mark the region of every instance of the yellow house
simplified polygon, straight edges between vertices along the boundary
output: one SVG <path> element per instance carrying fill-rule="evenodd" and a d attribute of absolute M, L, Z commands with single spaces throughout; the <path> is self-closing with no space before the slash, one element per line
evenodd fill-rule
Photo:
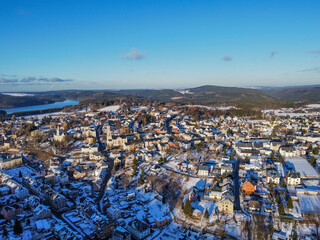
<path fill-rule="evenodd" d="M 0 158 L 0 169 L 7 169 L 15 167 L 22 165 L 22 158 L 20 157 L 16 158 L 10 158 L 6 159 Z"/>
<path fill-rule="evenodd" d="M 218 207 L 220 213 L 233 214 L 234 203 L 232 197 L 230 196 L 225 198 L 224 198 L 219 202 Z"/>

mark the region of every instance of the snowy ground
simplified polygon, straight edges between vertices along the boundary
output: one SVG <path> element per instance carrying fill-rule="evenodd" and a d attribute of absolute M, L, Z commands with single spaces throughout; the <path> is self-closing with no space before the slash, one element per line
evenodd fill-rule
<path fill-rule="evenodd" d="M 97 111 L 101 112 L 116 112 L 119 108 L 120 110 L 120 105 L 112 105 L 114 106 L 109 106 L 102 108 Z"/>
<path fill-rule="evenodd" d="M 304 180 L 303 182 L 306 186 L 308 188 L 314 188 L 320 186 L 320 181 L 318 180 Z"/>
<path fill-rule="evenodd" d="M 204 108 L 212 110 L 225 110 L 236 109 L 236 107 L 232 106 L 219 106 L 213 107 L 201 105 L 186 105 L 186 107 L 193 107 Z"/>
<path fill-rule="evenodd" d="M 319 177 L 319 175 L 316 171 L 309 163 L 305 158 L 298 156 L 291 158 L 285 158 L 285 161 L 287 161 L 293 164 L 295 168 L 296 171 L 300 172 L 302 178 L 303 177 Z"/>
<path fill-rule="evenodd" d="M 299 113 L 293 113 L 294 109 L 288 109 L 284 108 L 280 110 L 268 109 L 270 110 L 262 110 L 263 113 L 272 113 L 277 116 L 285 116 L 283 117 L 290 116 L 291 118 L 294 117 L 311 116 L 319 115 L 320 114 L 316 112 L 308 113 L 303 113 L 305 112 Z"/>
<path fill-rule="evenodd" d="M 147 240 L 151 239 L 158 240 L 175 240 L 180 239 L 197 240 L 214 239 L 212 235 L 208 234 L 203 234 L 185 229 L 178 225 L 177 223 L 173 222 L 167 226 L 158 236 L 154 237 L 154 235 L 147 238 L 146 237 Z"/>
<path fill-rule="evenodd" d="M 18 97 L 30 96 L 34 96 L 34 94 L 20 93 L 3 93 L 1 94 L 6 95 Z"/>
<path fill-rule="evenodd" d="M 305 106 L 308 108 L 320 108 L 320 104 L 310 104 Z"/>
<path fill-rule="evenodd" d="M 20 170 L 22 174 L 22 177 L 26 176 L 30 176 L 31 178 L 32 174 L 37 174 L 37 173 L 34 169 L 24 166 L 20 166 L 22 167 L 18 167 L 5 170 L 5 171 L 7 174 L 16 178 L 19 179 L 19 174 Z"/>
<path fill-rule="evenodd" d="M 298 197 L 300 204 L 301 212 L 302 214 L 306 212 L 316 212 L 320 213 L 320 195 L 298 195 Z"/>
<path fill-rule="evenodd" d="M 312 235 L 314 233 L 316 233 L 316 226 L 308 224 L 299 224 L 296 226 L 296 230 L 299 235 L 303 236 Z"/>
<path fill-rule="evenodd" d="M 138 106 L 140 107 L 136 106 L 134 106 L 130 108 L 132 109 L 130 110 L 135 111 L 139 111 L 146 110 L 149 108 L 145 106 Z"/>
<path fill-rule="evenodd" d="M 47 117 L 51 116 L 52 118 L 57 117 L 61 117 L 59 116 L 64 115 L 72 114 L 75 112 L 63 112 L 59 111 L 61 112 L 56 112 L 41 114 L 26 116 L 22 116 L 27 119 L 30 118 L 35 118 L 40 120 L 46 117 Z"/>

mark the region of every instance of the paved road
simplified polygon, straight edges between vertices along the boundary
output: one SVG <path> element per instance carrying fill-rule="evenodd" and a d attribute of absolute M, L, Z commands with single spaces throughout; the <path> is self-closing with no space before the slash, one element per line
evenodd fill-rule
<path fill-rule="evenodd" d="M 105 188 L 108 182 L 112 175 L 113 166 L 114 164 L 114 160 L 109 158 L 110 159 L 107 159 L 108 168 L 107 172 L 104 177 L 102 181 L 102 182 L 99 194 L 95 201 L 97 204 L 97 208 L 101 213 L 100 202 L 103 197 L 105 192 Z M 102 129 L 102 127 L 100 124 L 96 129 L 96 135 L 97 141 L 99 145 L 99 151 L 105 154 L 104 150 L 105 148 L 105 146 L 101 143 L 100 138 L 100 133 Z"/>
<path fill-rule="evenodd" d="M 240 201 L 240 192 L 239 175 L 239 160 L 238 158 L 235 164 L 234 171 L 234 195 L 235 197 L 234 210 L 241 210 Z"/>

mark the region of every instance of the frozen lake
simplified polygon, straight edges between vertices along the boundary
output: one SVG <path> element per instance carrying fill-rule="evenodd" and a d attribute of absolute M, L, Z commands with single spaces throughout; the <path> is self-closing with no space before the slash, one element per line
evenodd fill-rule
<path fill-rule="evenodd" d="M 78 100 L 74 100 L 68 99 L 66 100 L 61 102 L 57 102 L 50 104 L 36 105 L 32 106 L 20 107 L 13 108 L 1 109 L 7 112 L 7 114 L 10 114 L 18 112 L 34 111 L 39 110 L 44 110 L 49 109 L 60 108 L 68 106 L 72 106 L 77 105 L 79 101 Z"/>

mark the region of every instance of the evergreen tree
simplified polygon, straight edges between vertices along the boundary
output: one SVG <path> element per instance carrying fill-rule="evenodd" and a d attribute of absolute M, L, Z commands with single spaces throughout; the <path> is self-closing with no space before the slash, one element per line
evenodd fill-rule
<path fill-rule="evenodd" d="M 275 199 L 276 203 L 279 203 L 280 198 L 279 195 L 280 194 L 277 194 Z"/>
<path fill-rule="evenodd" d="M 279 210 L 279 215 L 284 215 L 285 213 L 283 203 L 281 202 L 279 206 L 278 212 Z"/>
<path fill-rule="evenodd" d="M 273 222 L 272 224 L 270 221 L 269 226 L 269 234 L 273 234 L 274 230 Z"/>
<path fill-rule="evenodd" d="M 280 186 L 284 188 L 286 187 L 286 183 L 284 179 L 282 179 Z"/>
<path fill-rule="evenodd" d="M 143 167 L 141 170 L 140 177 L 144 178 L 145 174 L 145 171 Z"/>
<path fill-rule="evenodd" d="M 281 164 L 284 164 L 284 159 L 282 155 L 280 153 L 279 156 L 279 160 Z"/>
<path fill-rule="evenodd" d="M 206 208 L 204 213 L 204 217 L 205 219 L 209 219 L 209 213 L 207 208 Z"/>
<path fill-rule="evenodd" d="M 6 228 L 6 226 L 4 226 L 2 236 L 5 238 L 9 237 L 8 236 L 8 232 Z"/>
<path fill-rule="evenodd" d="M 315 147 L 313 151 L 314 155 L 318 155 L 319 153 L 319 147 Z"/>
<path fill-rule="evenodd" d="M 270 156 L 270 157 L 273 161 L 275 158 L 275 153 L 273 151 Z"/>
<path fill-rule="evenodd" d="M 159 164 L 162 164 L 163 162 L 164 161 L 162 155 L 158 161 Z"/>
<path fill-rule="evenodd" d="M 191 217 L 193 213 L 193 210 L 189 199 L 188 197 L 185 203 L 184 208 L 183 210 L 185 214 L 187 217 Z"/>
<path fill-rule="evenodd" d="M 136 175 L 138 166 L 138 162 L 136 158 L 134 158 L 133 163 L 133 175 Z"/>
<path fill-rule="evenodd" d="M 315 157 L 313 155 L 310 159 L 310 164 L 313 166 L 315 163 Z"/>
<path fill-rule="evenodd" d="M 287 207 L 291 209 L 293 208 L 293 204 L 292 199 L 290 196 L 287 203 Z"/>
<path fill-rule="evenodd" d="M 271 193 L 274 189 L 274 184 L 270 182 L 269 185 L 269 189 Z"/>
<path fill-rule="evenodd" d="M 23 232 L 23 229 L 20 222 L 17 220 L 15 220 L 14 227 L 13 228 L 14 234 L 19 235 Z"/>

